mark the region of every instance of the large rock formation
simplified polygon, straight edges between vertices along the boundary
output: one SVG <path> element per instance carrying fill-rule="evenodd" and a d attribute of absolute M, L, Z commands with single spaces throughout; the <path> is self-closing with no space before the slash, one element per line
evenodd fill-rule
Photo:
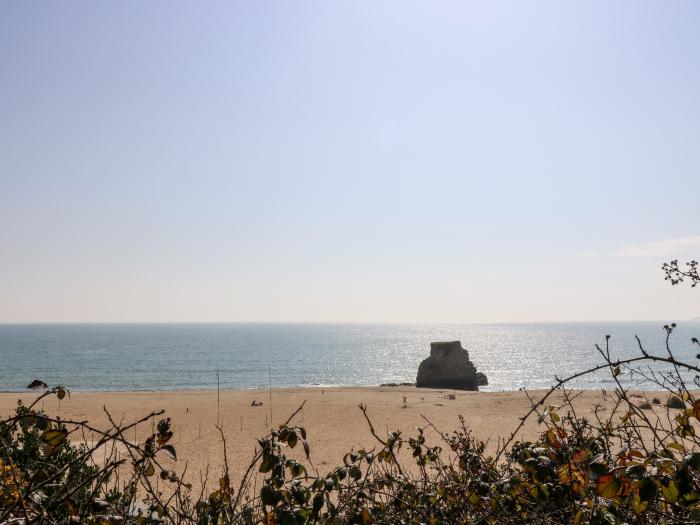
<path fill-rule="evenodd" d="M 419 366 L 416 383 L 416 387 L 424 387 L 447 388 L 466 390 L 478 390 L 478 386 L 487 384 L 486 376 L 482 373 L 476 371 L 474 364 L 470 361 L 468 351 L 462 348 L 460 341 L 431 343 L 431 355 L 422 361 Z"/>

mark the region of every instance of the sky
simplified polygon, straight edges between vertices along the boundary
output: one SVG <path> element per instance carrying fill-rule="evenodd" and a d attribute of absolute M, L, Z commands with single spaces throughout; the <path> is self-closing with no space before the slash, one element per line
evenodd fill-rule
<path fill-rule="evenodd" d="M 0 322 L 327 322 L 466 323 L 607 320 L 683 320 L 700 316 L 700 290 L 666 283 L 660 267 L 665 260 L 700 258 L 700 33 L 700 3 L 693 1 L 489 1 L 113 2 L 28 2 L 8 0 L 0 3 Z"/>

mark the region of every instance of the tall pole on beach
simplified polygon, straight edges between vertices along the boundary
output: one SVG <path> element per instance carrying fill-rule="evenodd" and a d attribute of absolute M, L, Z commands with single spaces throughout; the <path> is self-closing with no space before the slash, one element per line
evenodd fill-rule
<path fill-rule="evenodd" d="M 218 369 L 216 374 L 217 380 L 217 424 L 219 427 L 221 422 L 220 419 L 220 376 L 219 371 Z"/>
<path fill-rule="evenodd" d="M 269 393 L 270 415 L 270 423 L 272 426 L 272 391 L 271 370 L 271 366 L 269 360 L 268 362 L 268 366 L 269 386 Z"/>

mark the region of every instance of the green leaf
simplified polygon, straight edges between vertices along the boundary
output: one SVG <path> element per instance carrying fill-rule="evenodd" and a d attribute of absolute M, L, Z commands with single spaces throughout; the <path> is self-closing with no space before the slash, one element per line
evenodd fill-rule
<path fill-rule="evenodd" d="M 153 464 L 154 463 L 149 462 L 144 472 L 145 476 L 150 477 L 152 477 L 155 473 L 155 468 Z"/>
<path fill-rule="evenodd" d="M 700 470 L 700 452 L 696 452 L 684 458 L 686 462 L 692 469 L 696 470 Z"/>
<path fill-rule="evenodd" d="M 279 499 L 280 498 L 279 493 L 274 490 L 271 486 L 266 484 L 262 486 L 260 493 L 261 499 L 264 505 L 275 506 Z"/>
<path fill-rule="evenodd" d="M 163 445 L 161 448 L 162 451 L 173 460 L 177 461 L 177 458 L 176 451 L 173 445 Z"/>
<path fill-rule="evenodd" d="M 355 465 L 354 465 L 349 468 L 349 473 L 351 478 L 356 481 L 360 479 L 362 475 L 361 469 Z"/>
<path fill-rule="evenodd" d="M 305 467 L 299 463 L 295 463 L 292 468 L 291 470 L 293 477 L 299 477 L 305 474 L 306 472 Z"/>
<path fill-rule="evenodd" d="M 608 465 L 604 463 L 598 462 L 594 462 L 589 465 L 590 470 L 595 474 L 599 476 L 606 475 L 609 471 Z"/>
<path fill-rule="evenodd" d="M 266 473 L 272 470 L 272 469 L 274 465 L 273 464 L 274 456 L 271 455 L 267 453 L 263 455 L 263 459 L 259 468 L 259 472 L 262 473 Z"/>
<path fill-rule="evenodd" d="M 36 417 L 32 414 L 30 412 L 30 414 L 23 416 L 20 421 L 20 425 L 24 428 L 28 428 L 34 425 L 37 421 L 36 422 Z"/>
<path fill-rule="evenodd" d="M 658 488 L 655 482 L 652 479 L 647 478 L 641 479 L 638 483 L 638 491 L 640 500 L 644 501 L 648 501 L 654 499 L 658 492 Z"/>
<path fill-rule="evenodd" d="M 37 415 L 36 418 L 35 422 L 37 427 L 41 430 L 46 430 L 51 429 L 52 425 L 51 423 L 46 416 L 42 415 Z"/>
<path fill-rule="evenodd" d="M 159 435 L 160 434 L 164 434 L 168 432 L 170 430 L 171 426 L 171 420 L 170 418 L 166 418 L 159 421 L 157 427 Z"/>
<path fill-rule="evenodd" d="M 667 486 L 661 486 L 662 493 L 665 499 L 674 504 L 677 500 L 679 495 L 679 491 L 677 486 L 675 482 L 671 481 Z"/>
<path fill-rule="evenodd" d="M 209 500 L 212 505 L 217 505 L 221 500 L 221 495 L 222 497 L 221 491 L 217 490 L 212 492 L 209 496 Z"/>
<path fill-rule="evenodd" d="M 646 472 L 646 466 L 638 464 L 634 464 L 626 468 L 625 472 L 626 476 L 627 476 L 633 479 L 639 479 L 645 476 Z"/>

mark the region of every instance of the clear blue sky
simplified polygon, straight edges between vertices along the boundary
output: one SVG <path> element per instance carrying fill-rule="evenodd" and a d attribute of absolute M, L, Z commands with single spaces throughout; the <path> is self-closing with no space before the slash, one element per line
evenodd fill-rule
<path fill-rule="evenodd" d="M 1 2 L 0 16 L 0 321 L 321 321 L 478 322 L 616 319 L 683 319 L 700 315 L 700 290 L 667 287 L 659 268 L 666 258 L 700 256 L 700 3 L 694 1 L 500 2 L 476 2 L 178 2 Z"/>

